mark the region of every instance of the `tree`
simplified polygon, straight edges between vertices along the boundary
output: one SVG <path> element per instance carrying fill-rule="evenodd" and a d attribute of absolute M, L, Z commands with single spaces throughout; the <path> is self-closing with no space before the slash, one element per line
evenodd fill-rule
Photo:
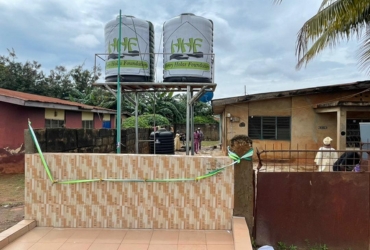
<path fill-rule="evenodd" d="M 176 97 L 173 96 L 174 92 L 150 92 L 142 95 L 141 99 L 141 103 L 145 104 L 145 110 L 144 114 L 158 114 L 163 116 L 167 118 L 172 124 L 177 123 L 184 119 L 185 113 L 181 112 L 180 105 Z"/>
<path fill-rule="evenodd" d="M 138 116 L 138 127 L 141 128 L 151 128 L 155 125 L 156 126 L 163 126 L 170 125 L 170 123 L 167 118 L 164 117 L 160 115 L 148 114 L 150 115 L 142 115 Z M 128 128 L 135 127 L 135 122 L 136 118 L 134 117 L 130 117 L 126 119 L 125 119 L 122 125 L 123 125 L 124 128 Z"/>
<path fill-rule="evenodd" d="M 212 106 L 208 103 L 204 103 L 199 101 L 196 101 L 194 107 L 194 122 L 197 123 L 214 123 L 216 122 L 213 118 Z M 181 109 L 185 115 L 186 113 L 187 94 L 181 94 L 177 96 L 177 98 L 180 104 L 181 108 Z M 186 122 L 185 118 L 179 123 L 184 123 Z"/>
<path fill-rule="evenodd" d="M 35 94 L 44 95 L 46 94 L 48 87 L 47 83 L 45 81 L 45 77 L 43 73 L 40 69 L 42 65 L 35 61 L 23 63 L 16 62 L 16 55 L 14 50 L 8 50 L 9 54 L 8 56 L 0 56 L 0 88 Z"/>
<path fill-rule="evenodd" d="M 69 100 L 94 106 L 99 106 L 114 109 L 116 108 L 116 98 L 108 91 L 91 85 L 98 79 L 101 74 L 101 69 L 97 68 L 93 71 L 87 70 L 81 65 L 75 67 L 69 71 L 63 66 L 58 66 L 51 70 L 49 75 L 46 77 L 41 69 L 41 64 L 35 61 L 22 63 L 16 61 L 17 58 L 14 50 L 8 50 L 9 56 L 0 56 L 0 88 L 4 88 L 21 92 L 35 94 Z"/>
<path fill-rule="evenodd" d="M 298 33 L 296 48 L 296 53 L 298 61 L 297 66 L 298 69 L 305 65 L 326 48 L 333 48 L 342 40 L 349 40 L 355 37 L 361 41 L 360 57 L 359 60 L 361 69 L 369 71 L 370 61 L 370 32 L 368 29 L 370 18 L 370 1 L 366 0 L 323 0 L 317 14 L 307 20 Z M 283 0 L 275 0 L 274 3 L 279 3 Z"/>

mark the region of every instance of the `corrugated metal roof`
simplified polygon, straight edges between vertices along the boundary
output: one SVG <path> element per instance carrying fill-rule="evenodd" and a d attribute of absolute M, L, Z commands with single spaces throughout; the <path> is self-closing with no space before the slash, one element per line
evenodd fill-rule
<path fill-rule="evenodd" d="M 280 91 L 276 92 L 272 92 L 256 94 L 239 96 L 227 98 L 217 99 L 212 100 L 213 113 L 218 114 L 222 113 L 224 109 L 226 104 L 232 104 L 242 102 L 248 102 L 252 101 L 272 99 L 288 97 L 296 96 L 309 95 L 321 93 L 329 93 L 341 91 L 356 90 L 362 90 L 370 88 L 370 81 L 358 81 L 358 82 L 342 84 L 323 86 L 291 90 Z"/>
<path fill-rule="evenodd" d="M 45 104 L 58 105 L 73 107 L 83 110 L 94 112 L 104 111 L 110 113 L 114 113 L 117 111 L 100 107 L 87 105 L 75 102 L 60 99 L 56 98 L 38 95 L 20 92 L 6 89 L 0 88 L 0 97 L 6 97 L 1 99 L 4 102 L 8 102 L 15 103 L 10 100 L 15 99 L 23 102 L 16 104 L 26 106 L 31 106 L 38 107 L 37 103 L 39 103 L 41 107 L 45 107 Z M 33 105 L 28 105 L 31 101 Z"/>

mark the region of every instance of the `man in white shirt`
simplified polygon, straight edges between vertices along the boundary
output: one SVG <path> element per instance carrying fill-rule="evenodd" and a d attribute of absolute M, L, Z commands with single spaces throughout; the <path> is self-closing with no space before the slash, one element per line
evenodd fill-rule
<path fill-rule="evenodd" d="M 323 142 L 324 146 L 319 148 L 319 150 L 317 153 L 314 161 L 318 167 L 318 171 L 323 172 L 321 171 L 332 172 L 333 170 L 333 166 L 335 162 L 336 162 L 338 158 L 338 154 L 332 146 L 331 148 L 331 143 L 332 139 L 329 137 L 323 138 Z"/>

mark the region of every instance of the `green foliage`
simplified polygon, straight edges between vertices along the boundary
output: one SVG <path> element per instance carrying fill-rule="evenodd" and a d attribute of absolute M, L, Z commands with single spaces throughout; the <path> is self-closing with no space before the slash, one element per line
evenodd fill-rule
<path fill-rule="evenodd" d="M 317 244 L 311 245 L 308 239 L 305 240 L 307 247 L 306 249 L 309 250 L 329 250 L 329 249 L 326 244 L 320 245 L 322 244 Z"/>
<path fill-rule="evenodd" d="M 154 122 L 155 122 L 155 126 L 161 126 L 170 125 L 168 119 L 160 115 L 140 115 L 142 116 L 138 116 L 138 127 L 141 128 L 150 128 L 154 126 Z M 130 128 L 135 127 L 135 117 L 129 117 L 123 122 L 122 127 L 125 128 Z"/>
<path fill-rule="evenodd" d="M 134 128 L 135 126 L 135 117 L 130 117 L 128 118 L 123 121 L 122 128 Z M 148 128 L 150 127 L 148 123 L 142 119 L 141 120 L 139 116 L 138 119 L 138 127 L 141 128 Z"/>
<path fill-rule="evenodd" d="M 41 64 L 35 61 L 23 63 L 15 61 L 17 58 L 14 50 L 8 50 L 9 54 L 8 56 L 0 56 L 0 88 L 4 88 L 21 92 L 35 94 L 73 101 L 95 106 L 99 106 L 109 108 L 114 108 L 116 101 L 114 96 L 106 90 L 97 88 L 92 86 L 92 83 L 96 81 L 102 73 L 99 67 L 94 71 L 84 69 L 83 65 L 77 66 L 69 71 L 63 66 L 56 66 L 47 77 L 41 69 Z"/>
<path fill-rule="evenodd" d="M 170 125 L 170 123 L 168 119 L 160 115 L 154 115 L 151 114 L 147 115 L 143 115 L 139 117 L 148 123 L 146 124 L 149 124 L 149 126 L 161 126 Z"/>
<path fill-rule="evenodd" d="M 253 248 L 256 248 L 257 246 L 254 238 L 252 236 L 251 239 L 251 244 Z"/>
<path fill-rule="evenodd" d="M 329 247 L 325 244 L 317 244 L 311 245 L 308 239 L 305 240 L 306 244 L 306 247 L 303 249 L 308 250 L 329 250 Z M 298 248 L 297 246 L 293 245 L 289 246 L 289 247 L 283 242 L 278 242 L 277 245 L 277 249 L 280 250 L 297 250 Z M 348 248 L 349 250 L 351 249 L 349 248 Z"/>
<path fill-rule="evenodd" d="M 212 115 L 211 117 L 207 116 L 195 116 L 194 119 L 194 124 L 213 124 L 217 123 L 217 121 L 213 119 Z"/>
<path fill-rule="evenodd" d="M 337 0 L 333 1 L 323 0 L 316 14 L 304 23 L 297 36 L 296 54 L 298 59 L 297 68 L 301 68 L 327 48 L 334 48 L 342 40 L 347 41 L 352 39 L 356 39 L 360 41 L 359 60 L 361 68 L 370 72 L 370 41 L 369 43 L 370 33 L 368 28 L 370 5 L 370 1 L 360 0 Z M 275 3 L 279 3 L 284 0 L 274 0 Z"/>

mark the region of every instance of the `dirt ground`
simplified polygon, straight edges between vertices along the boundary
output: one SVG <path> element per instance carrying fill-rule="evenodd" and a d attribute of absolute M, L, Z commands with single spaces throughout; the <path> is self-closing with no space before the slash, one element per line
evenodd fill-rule
<path fill-rule="evenodd" d="M 0 233 L 16 224 L 24 218 L 24 174 L 0 174 Z M 198 155 L 203 155 L 218 156 L 223 155 L 217 142 L 202 142 L 202 148 Z M 184 155 L 187 153 L 184 151 L 176 151 L 176 155 Z"/>
<path fill-rule="evenodd" d="M 24 174 L 4 174 L 0 176 L 0 233 L 16 224 L 24 218 Z"/>

